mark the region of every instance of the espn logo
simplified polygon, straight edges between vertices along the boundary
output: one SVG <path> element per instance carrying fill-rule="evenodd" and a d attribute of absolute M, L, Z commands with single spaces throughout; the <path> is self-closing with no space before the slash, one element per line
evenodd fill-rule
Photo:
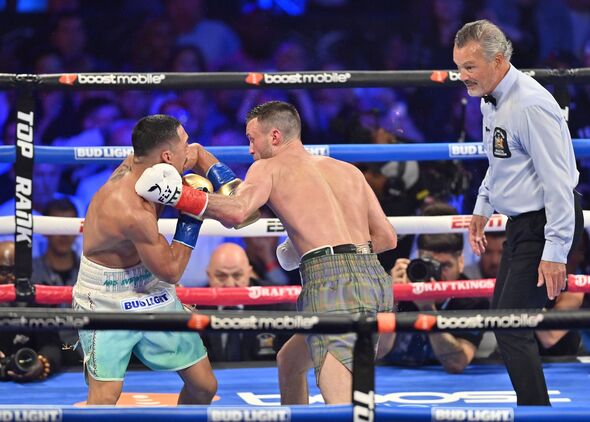
<path fill-rule="evenodd" d="M 468 229 L 470 225 L 471 220 L 472 216 L 452 216 L 451 219 L 450 230 L 457 230 Z M 486 225 L 487 228 L 503 228 L 503 219 L 502 215 L 495 214 L 491 216 Z"/>

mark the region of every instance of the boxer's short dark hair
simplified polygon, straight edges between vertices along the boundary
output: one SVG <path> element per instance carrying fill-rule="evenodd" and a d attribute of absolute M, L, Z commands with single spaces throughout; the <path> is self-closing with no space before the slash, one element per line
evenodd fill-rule
<path fill-rule="evenodd" d="M 164 143 L 168 143 L 179 139 L 177 130 L 182 125 L 177 119 L 171 116 L 158 114 L 145 117 L 139 120 L 133 129 L 132 136 L 132 144 L 135 156 L 146 156 L 155 148 L 160 146 Z"/>

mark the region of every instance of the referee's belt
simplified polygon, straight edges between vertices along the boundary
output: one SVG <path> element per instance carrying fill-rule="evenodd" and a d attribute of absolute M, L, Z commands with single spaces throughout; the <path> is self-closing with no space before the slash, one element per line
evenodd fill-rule
<path fill-rule="evenodd" d="M 311 250 L 304 254 L 301 258 L 301 263 L 305 262 L 314 258 L 322 256 L 340 254 L 368 254 L 372 253 L 372 246 L 370 242 L 366 243 L 360 244 L 357 245 L 353 244 L 345 244 L 334 246 L 324 246 Z"/>

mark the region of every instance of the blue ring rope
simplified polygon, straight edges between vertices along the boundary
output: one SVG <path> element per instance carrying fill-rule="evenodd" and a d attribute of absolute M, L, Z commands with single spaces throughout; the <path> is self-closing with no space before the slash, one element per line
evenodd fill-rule
<path fill-rule="evenodd" d="M 307 150 L 319 155 L 325 155 L 348 162 L 366 162 L 447 160 L 485 159 L 482 143 L 466 143 L 432 143 L 410 144 L 345 144 L 323 145 L 306 145 Z M 66 147 L 36 146 L 34 152 L 35 162 L 39 163 L 66 164 L 75 164 L 92 163 L 115 164 L 120 162 L 132 151 L 132 147 Z M 246 146 L 236 147 L 207 147 L 207 149 L 218 157 L 220 161 L 228 163 L 251 163 L 252 159 Z M 573 144 L 576 157 L 580 158 L 590 156 L 590 139 L 573 139 Z M 16 155 L 15 146 L 0 146 L 0 162 L 14 162 Z"/>

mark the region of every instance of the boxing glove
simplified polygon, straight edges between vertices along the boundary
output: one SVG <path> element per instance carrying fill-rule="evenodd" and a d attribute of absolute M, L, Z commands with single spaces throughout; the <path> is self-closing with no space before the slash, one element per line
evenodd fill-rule
<path fill-rule="evenodd" d="M 172 165 L 164 163 L 159 163 L 145 170 L 135 184 L 135 190 L 138 195 L 151 202 L 172 206 L 184 212 L 200 218 L 205 211 L 208 201 L 208 194 L 202 190 L 196 189 L 183 183 L 182 178 L 178 172 Z"/>
<path fill-rule="evenodd" d="M 191 213 L 181 212 L 177 222 L 175 233 L 173 239 L 173 241 L 183 244 L 188 247 L 194 250 L 202 224 L 202 218 Z M 182 184 L 206 193 L 213 191 L 211 182 L 207 179 L 196 174 L 191 173 L 182 177 Z"/>
<path fill-rule="evenodd" d="M 226 196 L 230 196 L 234 194 L 236 189 L 242 182 L 226 164 L 219 162 L 217 162 L 210 167 L 207 172 L 206 175 L 213 185 L 215 192 Z M 237 229 L 247 226 L 257 221 L 261 216 L 260 211 L 256 209 L 245 221 L 233 227 Z"/>
<path fill-rule="evenodd" d="M 287 271 L 291 271 L 299 268 L 300 260 L 299 254 L 298 254 L 289 238 L 288 237 L 285 241 L 278 245 L 276 252 L 277 259 L 280 265 L 283 269 Z"/>

